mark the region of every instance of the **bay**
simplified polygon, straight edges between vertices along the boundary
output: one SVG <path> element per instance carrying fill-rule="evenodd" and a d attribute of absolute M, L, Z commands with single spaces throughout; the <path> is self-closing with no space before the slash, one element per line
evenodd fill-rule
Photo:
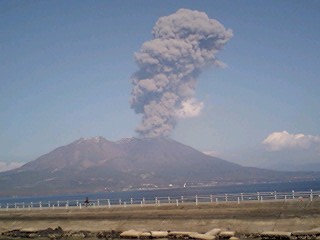
<path fill-rule="evenodd" d="M 39 204 L 39 202 L 46 203 L 57 204 L 58 201 L 62 203 L 67 201 L 70 202 L 77 202 L 75 201 L 83 202 L 86 197 L 91 200 L 104 199 L 109 199 L 112 203 L 125 202 L 129 202 L 133 200 L 142 200 L 140 199 L 150 200 L 163 197 L 179 198 L 182 196 L 189 197 L 187 196 L 215 195 L 220 194 L 243 193 L 270 192 L 291 192 L 293 189 L 295 192 L 304 191 L 309 191 L 311 190 L 316 191 L 320 190 L 320 180 L 314 181 L 289 182 L 273 183 L 245 184 L 230 185 L 226 186 L 198 187 L 175 188 L 144 190 L 139 190 L 116 192 L 111 192 L 89 193 L 56 195 L 46 196 L 33 196 L 21 197 L 17 196 L 0 198 L 0 205 L 3 209 L 7 204 L 11 205 L 15 204 Z"/>

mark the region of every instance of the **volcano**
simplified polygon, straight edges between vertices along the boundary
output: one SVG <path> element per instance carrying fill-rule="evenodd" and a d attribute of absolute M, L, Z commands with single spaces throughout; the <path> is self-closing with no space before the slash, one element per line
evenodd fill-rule
<path fill-rule="evenodd" d="M 81 193 L 87 192 L 116 191 L 135 189 L 161 188 L 191 186 L 210 186 L 218 184 L 231 184 L 261 182 L 290 181 L 300 179 L 309 179 L 317 176 L 316 174 L 299 172 L 283 172 L 242 166 L 225 160 L 207 155 L 193 148 L 168 138 L 126 138 L 119 141 L 113 142 L 101 137 L 88 138 L 90 139 L 81 138 L 65 146 L 60 147 L 14 170 L 0 173 L 0 187 L 2 196 L 17 195 Z"/>

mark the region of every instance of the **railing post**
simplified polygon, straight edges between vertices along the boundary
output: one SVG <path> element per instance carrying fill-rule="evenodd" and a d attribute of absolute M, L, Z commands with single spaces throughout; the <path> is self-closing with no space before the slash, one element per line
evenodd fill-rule
<path fill-rule="evenodd" d="M 48 208 L 55 208 L 55 206 L 65 206 L 66 209 L 68 209 L 70 205 L 70 201 L 68 199 L 66 202 L 62 201 L 57 201 L 57 205 L 51 203 L 50 201 L 43 203 L 40 201 L 37 203 L 30 202 L 30 204 L 23 202 L 11 204 L 7 203 L 8 205 L 0 204 L 0 208 L 7 209 L 12 208 L 16 209 L 21 208 L 26 208 L 31 209 L 38 206 L 40 210 L 48 206 Z M 274 198 L 274 200 L 280 199 L 284 199 L 285 203 L 289 200 L 294 199 L 292 200 L 298 199 L 299 191 L 296 193 L 294 189 L 290 191 L 282 193 L 284 194 L 277 195 L 277 191 L 272 192 L 268 192 L 265 196 L 263 193 L 257 192 L 256 194 L 258 201 L 263 202 L 271 197 L 271 199 Z M 227 193 L 224 196 L 226 202 L 232 201 L 233 202 L 237 201 L 237 204 L 241 204 L 242 201 L 244 201 L 244 196 L 250 196 L 245 193 L 240 193 L 240 195 L 230 195 L 230 199 Z M 195 205 L 198 206 L 199 204 L 199 200 L 207 202 L 209 196 L 211 204 L 215 201 L 217 203 L 219 202 L 219 198 L 211 194 L 204 196 L 203 200 L 199 199 L 199 195 L 195 195 Z M 172 203 L 176 202 L 176 205 L 179 206 L 179 202 L 183 203 L 186 201 L 190 201 L 186 198 L 185 200 L 184 196 L 181 196 L 181 199 L 171 199 L 169 196 L 162 202 L 167 203 Z M 130 202 L 123 202 L 120 197 L 119 201 L 119 205 L 124 205 L 124 207 L 127 207 L 127 204 L 134 204 L 133 198 L 130 198 Z M 78 200 L 76 200 L 71 203 L 71 207 L 74 204 L 82 210 L 82 203 Z M 310 201 L 313 201 L 314 195 L 312 188 L 309 193 L 305 193 L 301 192 L 301 194 L 309 194 Z M 105 204 L 100 205 L 100 199 L 97 199 L 93 204 L 94 207 L 99 207 Z M 161 205 L 160 199 L 156 196 L 154 204 L 157 206 Z M 110 199 L 107 199 L 107 203 L 109 208 L 111 207 Z M 141 202 L 142 207 L 145 203 L 145 198 L 143 198 Z M 249 199 L 254 199 L 256 198 L 251 196 Z M 219 197 L 223 197 L 223 195 Z"/>
<path fill-rule="evenodd" d="M 295 194 L 293 189 L 292 192 L 292 199 L 295 199 Z"/>

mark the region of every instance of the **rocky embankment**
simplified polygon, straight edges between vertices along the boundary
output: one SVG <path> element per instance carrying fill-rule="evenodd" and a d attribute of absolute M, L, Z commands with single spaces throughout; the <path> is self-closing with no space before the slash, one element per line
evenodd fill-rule
<path fill-rule="evenodd" d="M 87 238 L 110 239 L 115 239 L 120 237 L 120 233 L 115 231 L 101 231 L 97 232 L 85 231 L 65 231 L 60 227 L 54 228 L 56 229 L 49 228 L 42 230 L 35 231 L 21 230 L 14 230 L 1 233 L 0 238 L 1 239 L 13 239 L 40 238 L 59 239 L 76 238 Z"/>
<path fill-rule="evenodd" d="M 214 228 L 204 233 L 177 231 L 140 231 L 131 229 L 123 232 L 111 231 L 100 231 L 96 232 L 86 231 L 64 231 L 60 226 L 54 229 L 50 228 L 36 231 L 14 230 L 1 233 L 0 239 L 10 239 L 45 238 L 53 240 L 58 239 L 87 239 L 85 238 L 94 239 L 117 239 L 121 238 L 126 239 L 174 239 L 207 240 L 236 240 L 249 238 L 250 239 L 273 240 L 310 240 L 314 239 L 316 240 L 320 239 L 320 228 L 305 231 L 283 232 L 270 231 L 258 233 L 238 233 L 234 231 L 217 228 Z"/>

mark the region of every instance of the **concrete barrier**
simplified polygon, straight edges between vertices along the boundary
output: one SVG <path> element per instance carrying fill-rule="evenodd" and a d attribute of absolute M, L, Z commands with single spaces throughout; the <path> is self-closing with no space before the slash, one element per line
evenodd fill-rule
<path fill-rule="evenodd" d="M 168 231 L 151 231 L 151 237 L 154 238 L 167 238 L 168 236 Z"/>
<path fill-rule="evenodd" d="M 230 237 L 230 239 L 228 240 L 239 240 L 239 238 L 237 237 Z"/>
<path fill-rule="evenodd" d="M 223 231 L 219 233 L 219 237 L 224 238 L 230 238 L 235 236 L 235 231 Z"/>
<path fill-rule="evenodd" d="M 132 229 L 131 230 L 125 231 L 120 234 L 120 237 L 123 238 L 139 238 L 142 233 L 141 231 L 137 231 Z"/>
<path fill-rule="evenodd" d="M 221 229 L 219 228 L 214 228 L 206 232 L 206 234 L 214 236 L 217 236 L 221 231 Z"/>
<path fill-rule="evenodd" d="M 194 233 L 196 234 L 191 234 L 190 233 L 189 238 L 201 240 L 215 240 L 216 238 L 216 236 L 207 234 Z"/>
<path fill-rule="evenodd" d="M 140 232 L 139 238 L 151 238 L 151 232 L 142 232 L 141 234 Z"/>

